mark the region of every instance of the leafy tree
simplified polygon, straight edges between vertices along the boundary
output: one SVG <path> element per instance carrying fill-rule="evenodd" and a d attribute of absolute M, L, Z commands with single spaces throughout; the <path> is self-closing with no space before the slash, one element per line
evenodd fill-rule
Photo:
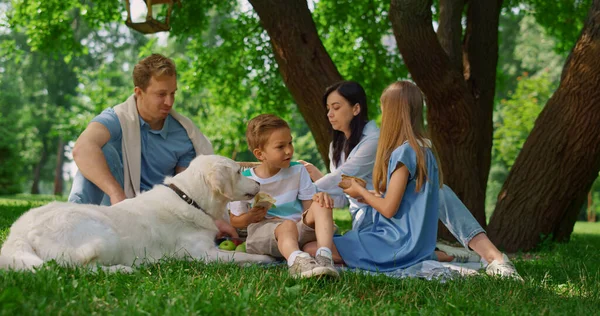
<path fill-rule="evenodd" d="M 492 116 L 494 100 L 498 51 L 498 35 L 499 17 L 502 1 L 439 1 L 439 20 L 440 27 L 436 35 L 432 21 L 432 1 L 404 0 L 391 0 L 390 17 L 399 50 L 413 78 L 427 98 L 427 118 L 433 142 L 439 152 L 441 163 L 444 169 L 445 181 L 457 194 L 471 211 L 480 224 L 485 227 L 485 190 L 491 162 L 492 132 Z M 451 238 L 446 230 L 442 230 L 440 235 Z M 464 30 L 462 24 L 465 8 L 466 26 Z"/>
<path fill-rule="evenodd" d="M 514 164 L 500 193 L 496 209 L 491 219 L 488 232 L 494 242 L 510 251 L 521 249 L 526 250 L 533 248 L 541 241 L 540 236 L 551 236 L 555 241 L 568 240 L 577 216 L 600 169 L 600 134 L 596 130 L 600 124 L 599 108 L 600 96 L 597 92 L 600 85 L 600 66 L 596 60 L 600 50 L 600 27 L 596 20 L 600 13 L 600 0 L 594 0 L 580 36 L 568 57 L 562 72 L 560 84 L 542 111 Z"/>
<path fill-rule="evenodd" d="M 495 113 L 497 126 L 494 133 L 494 146 L 495 154 L 510 170 L 527 137 L 532 129 L 535 121 L 542 109 L 556 88 L 548 72 L 542 72 L 533 77 L 528 77 L 527 72 L 523 76 L 517 78 L 518 84 L 515 91 L 508 100 L 501 100 L 501 105 L 499 110 Z"/>

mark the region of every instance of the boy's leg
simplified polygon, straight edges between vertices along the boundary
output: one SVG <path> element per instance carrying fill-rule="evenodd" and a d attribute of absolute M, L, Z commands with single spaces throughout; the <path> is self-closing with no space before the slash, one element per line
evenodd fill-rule
<path fill-rule="evenodd" d="M 296 221 L 286 220 L 277 226 L 274 233 L 277 243 L 279 252 L 285 257 L 288 263 L 289 272 L 292 277 L 298 278 L 337 274 L 336 270 L 334 274 L 328 269 L 319 265 L 309 254 L 299 249 L 299 232 Z"/>
<path fill-rule="evenodd" d="M 315 256 L 317 251 L 320 247 L 318 246 L 317 241 L 312 241 L 307 243 L 303 246 L 302 250 L 314 257 Z M 335 263 L 339 263 L 343 264 L 344 263 L 343 259 L 337 250 L 334 243 L 332 248 L 330 248 L 332 252 L 332 258 Z"/>
<path fill-rule="evenodd" d="M 297 224 L 300 237 L 300 246 L 304 246 L 307 242 L 316 240 L 317 249 L 315 251 L 315 259 L 320 266 L 326 268 L 329 275 L 337 277 L 339 275 L 333 264 L 334 264 L 333 247 L 334 249 L 333 236 L 334 226 L 331 208 L 326 208 L 317 203 L 313 203 L 309 209 L 304 213 L 301 221 Z"/>
<path fill-rule="evenodd" d="M 300 250 L 298 244 L 298 231 L 296 227 L 296 223 L 290 220 L 284 221 L 275 228 L 275 237 L 279 251 L 283 256 L 287 260 L 293 252 Z"/>
<path fill-rule="evenodd" d="M 92 182 L 85 178 L 78 170 L 73 180 L 71 191 L 68 198 L 69 202 L 84 204 L 110 205 L 110 198 L 98 187 Z M 115 147 L 109 144 L 105 144 L 102 148 L 103 153 L 112 174 L 120 185 L 124 187 L 124 178 L 123 163 Z"/>
<path fill-rule="evenodd" d="M 330 208 L 323 207 L 317 203 L 313 203 L 309 209 L 305 213 L 301 221 L 307 226 L 314 229 L 318 248 L 325 247 L 331 250 L 334 246 L 333 241 L 334 226 L 332 209 Z"/>

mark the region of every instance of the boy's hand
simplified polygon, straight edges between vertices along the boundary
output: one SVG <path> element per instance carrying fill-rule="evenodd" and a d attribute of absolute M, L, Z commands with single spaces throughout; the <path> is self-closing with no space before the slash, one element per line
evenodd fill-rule
<path fill-rule="evenodd" d="M 353 198 L 358 199 L 356 200 L 362 199 L 364 192 L 369 193 L 366 189 L 353 179 L 349 179 L 351 180 L 351 184 L 348 188 L 343 190 L 343 192 L 347 194 Z"/>
<path fill-rule="evenodd" d="M 334 204 L 334 202 L 330 195 L 325 192 L 319 192 L 315 194 L 314 193 L 312 200 L 317 203 L 318 203 L 323 207 L 329 208 L 333 208 Z"/>
<path fill-rule="evenodd" d="M 263 207 L 252 207 L 247 214 L 248 214 L 248 219 L 249 219 L 251 223 L 256 223 L 262 221 L 265 217 L 267 213 L 268 209 L 267 209 Z"/>
<path fill-rule="evenodd" d="M 320 170 L 310 163 L 302 160 L 297 160 L 302 164 L 303 164 L 310 176 L 313 182 L 318 180 L 323 177 L 323 175 Z"/>

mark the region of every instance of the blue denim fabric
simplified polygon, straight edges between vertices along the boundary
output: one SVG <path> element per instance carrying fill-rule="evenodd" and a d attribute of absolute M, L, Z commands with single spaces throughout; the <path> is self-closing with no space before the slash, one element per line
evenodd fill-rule
<path fill-rule="evenodd" d="M 86 179 L 78 170 L 73 180 L 71 191 L 69 195 L 68 201 L 80 204 L 110 205 L 110 197 L 92 182 Z M 108 142 L 101 148 L 105 157 L 111 173 L 122 187 L 124 187 L 124 173 L 122 160 L 116 148 Z"/>
<path fill-rule="evenodd" d="M 448 186 L 444 185 L 442 189 L 440 189 L 439 219 L 465 248 L 469 249 L 468 245 L 471 239 L 480 233 L 485 233 L 485 231 L 462 202 Z"/>

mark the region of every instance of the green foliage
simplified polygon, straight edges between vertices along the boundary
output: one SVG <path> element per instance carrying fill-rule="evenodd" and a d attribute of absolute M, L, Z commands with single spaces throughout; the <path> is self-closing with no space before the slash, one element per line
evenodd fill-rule
<path fill-rule="evenodd" d="M 545 30 L 547 34 L 554 38 L 558 39 L 554 48 L 557 52 L 563 56 L 570 52 L 580 34 L 592 3 L 592 0 L 557 0 L 553 1 L 537 0 L 524 0 L 525 9 L 531 11 L 537 21 Z"/>
<path fill-rule="evenodd" d="M 15 133 L 18 120 L 15 120 L 19 114 L 12 111 L 9 112 L 9 117 L 5 116 L 4 113 L 9 111 L 0 111 L 0 135 L 3 135 L 0 139 L 0 161 L 3 161 L 0 165 L 0 195 L 5 194 L 12 194 L 20 192 L 22 190 L 21 185 L 24 179 L 22 172 L 22 160 L 19 156 L 19 154 L 21 147 L 18 141 L 19 134 Z M 0 94 L 0 106 L 4 107 L 6 100 L 6 94 Z"/>
<path fill-rule="evenodd" d="M 533 16 L 522 10 L 516 12 L 509 9 L 504 9 L 500 17 L 499 38 L 499 54 L 498 69 L 496 81 L 496 100 L 501 100 L 509 97 L 515 89 L 519 81 L 516 79 L 524 73 L 532 75 L 544 70 L 554 82 L 558 82 L 565 57 L 558 54 L 553 50 L 556 46 L 557 40 L 551 36 L 544 34 L 542 27 L 538 24 Z"/>
<path fill-rule="evenodd" d="M 512 166 L 517 155 L 530 132 L 533 127 L 535 120 L 550 97 L 555 88 L 547 72 L 543 72 L 534 77 L 529 77 L 525 74 L 519 78 L 515 93 L 507 100 L 502 100 L 500 109 L 495 114 L 494 150 L 496 151 L 497 155 L 509 168 Z"/>
<path fill-rule="evenodd" d="M 85 23 L 93 28 L 97 28 L 110 22 L 119 21 L 124 8 L 122 1 L 95 1 L 95 2 L 75 0 L 45 1 L 14 0 L 11 3 L 14 10 L 10 16 L 9 23 L 12 30 L 24 31 L 27 36 L 29 45 L 33 51 L 39 50 L 48 53 L 60 54 L 70 58 L 74 55 L 87 54 L 87 47 L 83 45 L 77 36 L 78 25 Z"/>
<path fill-rule="evenodd" d="M 486 190 L 486 215 L 490 217 L 496 204 L 497 197 L 513 163 L 528 135 L 539 113 L 554 89 L 558 84 L 564 58 L 553 50 L 558 40 L 544 33 L 542 28 L 536 21 L 533 15 L 524 10 L 515 10 L 510 8 L 504 8 L 500 17 L 499 38 L 499 53 L 494 120 L 495 133 L 492 153 L 493 159 Z"/>
<path fill-rule="evenodd" d="M 313 17 L 319 33 L 325 47 L 344 79 L 358 81 L 365 89 L 368 97 L 369 115 L 373 120 L 380 115 L 379 98 L 385 87 L 397 80 L 407 78 L 409 74 L 402 60 L 394 39 L 390 21 L 388 17 L 389 1 L 375 0 L 354 1 L 350 0 L 324 0 L 316 2 Z"/>

